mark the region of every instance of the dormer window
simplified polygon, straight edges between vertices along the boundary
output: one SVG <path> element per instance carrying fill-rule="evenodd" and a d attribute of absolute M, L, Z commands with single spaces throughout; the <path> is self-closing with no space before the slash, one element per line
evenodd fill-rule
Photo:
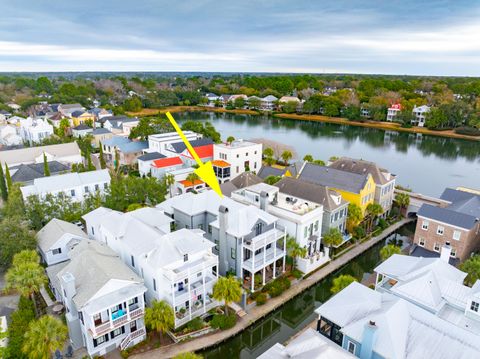
<path fill-rule="evenodd" d="M 187 262 L 188 260 L 188 254 L 184 254 L 184 262 Z"/>
<path fill-rule="evenodd" d="M 472 300 L 470 309 L 473 311 L 478 313 L 480 304 L 477 302 L 473 301 Z"/>

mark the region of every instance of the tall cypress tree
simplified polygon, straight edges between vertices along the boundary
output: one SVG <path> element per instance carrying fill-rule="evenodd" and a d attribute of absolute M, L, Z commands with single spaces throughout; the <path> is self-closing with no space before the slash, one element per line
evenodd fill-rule
<path fill-rule="evenodd" d="M 96 169 L 94 165 L 93 164 L 90 152 L 88 151 L 86 152 L 87 162 L 87 170 L 90 171 L 94 171 Z"/>
<path fill-rule="evenodd" d="M 0 193 L 2 198 L 4 202 L 7 201 L 8 197 L 8 194 L 7 187 L 3 170 L 3 168 L 0 164 Z"/>
<path fill-rule="evenodd" d="M 12 186 L 12 181 L 8 165 L 5 162 L 5 172 L 6 182 L 8 190 L 10 190 Z"/>
<path fill-rule="evenodd" d="M 47 159 L 45 152 L 43 155 L 44 167 L 44 175 L 45 177 L 50 176 L 50 172 Z"/>
<path fill-rule="evenodd" d="M 103 151 L 103 147 L 100 141 L 99 145 L 100 147 L 99 158 L 101 169 L 105 169 L 106 168 L 106 164 Z"/>

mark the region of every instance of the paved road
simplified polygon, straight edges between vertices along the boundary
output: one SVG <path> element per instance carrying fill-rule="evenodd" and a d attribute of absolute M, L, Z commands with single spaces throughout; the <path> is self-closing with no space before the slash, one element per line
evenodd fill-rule
<path fill-rule="evenodd" d="M 300 281 L 295 285 L 278 297 L 269 299 L 266 304 L 251 309 L 248 314 L 238 320 L 237 325 L 233 328 L 197 338 L 180 344 L 175 344 L 132 356 L 134 358 L 171 358 L 183 352 L 192 352 L 200 350 L 216 345 L 241 332 L 257 321 L 284 304 L 289 300 L 296 296 L 337 270 L 368 249 L 388 236 L 402 226 L 414 220 L 410 218 L 406 218 L 392 225 L 379 235 L 354 247 L 348 252 L 320 269 L 304 280 Z"/>
<path fill-rule="evenodd" d="M 17 294 L 11 295 L 3 295 L 3 290 L 5 286 L 4 276 L 4 272 L 0 272 L 0 316 L 7 316 L 7 320 L 8 324 L 10 321 L 10 317 L 11 313 L 17 309 L 18 305 L 19 297 Z"/>

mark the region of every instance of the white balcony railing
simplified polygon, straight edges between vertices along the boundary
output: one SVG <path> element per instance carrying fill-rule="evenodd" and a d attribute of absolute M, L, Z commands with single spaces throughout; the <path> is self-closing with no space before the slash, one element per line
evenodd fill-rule
<path fill-rule="evenodd" d="M 123 350 L 127 349 L 129 346 L 133 341 L 135 339 L 146 334 L 146 331 L 144 327 L 143 327 L 133 332 L 128 335 L 121 341 L 120 345 L 120 349 Z"/>
<path fill-rule="evenodd" d="M 242 267 L 247 270 L 251 272 L 255 272 L 261 270 L 266 266 L 271 264 L 275 261 L 284 257 L 286 253 L 282 249 L 276 248 L 274 252 L 274 248 L 270 248 L 254 256 L 254 261 L 253 257 L 246 260 L 242 263 Z"/>
<path fill-rule="evenodd" d="M 144 313 L 144 308 L 139 308 L 132 311 L 133 312 L 126 313 L 122 316 L 113 320 L 101 324 L 101 325 L 89 328 L 90 334 L 95 338 L 99 336 L 103 335 L 113 330 L 118 328 L 127 323 L 142 316 Z"/>
<path fill-rule="evenodd" d="M 244 243 L 244 247 L 252 251 L 254 251 L 274 242 L 281 238 L 285 236 L 285 232 L 277 228 L 273 228 L 251 239 L 247 239 Z"/>

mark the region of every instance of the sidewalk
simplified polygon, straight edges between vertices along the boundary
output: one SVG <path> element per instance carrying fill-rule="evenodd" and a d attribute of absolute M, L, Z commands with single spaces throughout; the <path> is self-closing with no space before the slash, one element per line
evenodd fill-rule
<path fill-rule="evenodd" d="M 352 260 L 377 243 L 383 240 L 402 226 L 414 220 L 410 218 L 405 218 L 385 230 L 378 236 L 356 246 L 348 252 L 325 266 L 305 279 L 300 281 L 289 289 L 277 297 L 269 299 L 265 305 L 253 307 L 248 314 L 238 320 L 236 325 L 233 328 L 197 338 L 183 343 L 171 345 L 152 350 L 148 352 L 130 356 L 133 358 L 171 358 L 181 353 L 198 351 L 216 345 L 241 332 L 257 321 L 284 304 L 307 289 L 314 285 Z"/>

